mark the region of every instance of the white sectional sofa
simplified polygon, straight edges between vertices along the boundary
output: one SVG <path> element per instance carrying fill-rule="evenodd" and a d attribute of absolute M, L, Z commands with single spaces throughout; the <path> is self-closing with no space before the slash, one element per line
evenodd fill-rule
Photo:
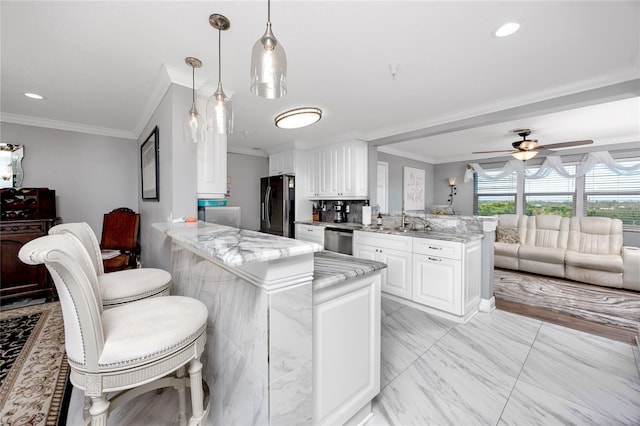
<path fill-rule="evenodd" d="M 640 249 L 633 247 L 623 247 L 623 238 L 622 223 L 619 219 L 596 217 L 569 218 L 553 215 L 530 216 L 509 214 L 499 216 L 496 234 L 494 262 L 496 267 L 570 279 L 581 282 L 611 287 L 640 291 Z"/>

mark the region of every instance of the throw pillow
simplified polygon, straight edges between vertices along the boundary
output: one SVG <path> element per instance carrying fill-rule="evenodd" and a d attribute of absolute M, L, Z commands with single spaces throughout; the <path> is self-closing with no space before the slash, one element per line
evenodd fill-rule
<path fill-rule="evenodd" d="M 496 227 L 496 241 L 498 242 L 514 244 L 520 244 L 520 239 L 518 233 L 518 228 L 506 228 Z"/>

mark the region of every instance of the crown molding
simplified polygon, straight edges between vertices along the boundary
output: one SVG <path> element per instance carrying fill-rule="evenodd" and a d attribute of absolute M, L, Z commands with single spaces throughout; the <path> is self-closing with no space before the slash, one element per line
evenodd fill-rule
<path fill-rule="evenodd" d="M 165 95 L 171 86 L 172 82 L 170 75 L 165 64 L 162 65 L 159 70 L 149 95 L 138 120 L 138 122 L 133 132 L 137 140 L 141 136 L 153 114 L 156 110 Z"/>
<path fill-rule="evenodd" d="M 137 139 L 133 132 L 125 130 L 116 129 L 93 126 L 84 125 L 76 123 L 62 121 L 46 119 L 36 117 L 13 114 L 5 113 L 0 113 L 0 121 L 8 123 L 39 127 L 67 131 L 91 134 L 127 139 Z"/>
<path fill-rule="evenodd" d="M 248 155 L 257 157 L 261 157 L 265 158 L 269 156 L 269 155 L 265 150 L 261 149 L 251 149 L 234 147 L 227 144 L 227 153 L 232 153 L 237 154 Z"/>

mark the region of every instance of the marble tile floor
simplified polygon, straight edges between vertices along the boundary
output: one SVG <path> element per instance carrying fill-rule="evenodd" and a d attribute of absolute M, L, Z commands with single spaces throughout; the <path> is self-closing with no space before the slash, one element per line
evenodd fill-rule
<path fill-rule="evenodd" d="M 455 324 L 383 297 L 381 391 L 373 403 L 374 414 L 367 425 L 568 425 L 640 425 L 640 352 L 637 347 L 500 310 L 478 314 L 466 324 Z M 109 424 L 145 425 L 176 425 L 177 402 L 173 390 L 162 394 L 148 393 L 113 412 Z M 81 424 L 82 395 L 74 389 L 67 425 Z"/>

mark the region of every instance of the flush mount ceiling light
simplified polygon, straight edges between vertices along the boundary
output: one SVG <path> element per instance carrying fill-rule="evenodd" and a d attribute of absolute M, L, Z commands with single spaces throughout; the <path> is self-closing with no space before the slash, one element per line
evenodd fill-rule
<path fill-rule="evenodd" d="M 520 28 L 520 24 L 515 22 L 510 22 L 503 25 L 495 31 L 494 35 L 497 37 L 505 37 L 514 34 Z"/>
<path fill-rule="evenodd" d="M 29 98 L 37 100 L 43 100 L 44 98 L 43 96 L 35 93 L 25 92 L 27 93 L 23 93 L 23 95 Z"/>
<path fill-rule="evenodd" d="M 512 153 L 513 157 L 519 160 L 524 161 L 528 160 L 534 157 L 538 154 L 538 151 L 531 151 L 523 150 L 521 151 L 516 151 Z"/>
<path fill-rule="evenodd" d="M 192 67 L 192 105 L 183 122 L 183 133 L 185 141 L 189 143 L 196 143 L 201 142 L 203 137 L 204 123 L 196 108 L 195 101 L 195 68 L 199 68 L 202 66 L 202 62 L 198 59 L 193 57 L 187 57 L 185 60 L 186 64 Z"/>
<path fill-rule="evenodd" d="M 280 98 L 286 94 L 286 80 L 287 64 L 286 55 L 281 44 L 275 37 L 271 30 L 270 13 L 270 0 L 268 2 L 268 17 L 266 33 L 254 44 L 251 57 L 251 84 L 250 88 L 251 92 L 258 96 L 270 99 Z"/>
<path fill-rule="evenodd" d="M 218 84 L 217 89 L 210 98 L 207 104 L 207 130 L 211 130 L 217 134 L 231 134 L 233 131 L 233 111 L 231 101 L 223 91 L 221 81 L 221 31 L 226 30 L 230 28 L 230 21 L 225 16 L 218 14 L 212 14 L 209 18 L 210 25 L 214 28 L 218 30 Z"/>
<path fill-rule="evenodd" d="M 315 123 L 320 120 L 322 116 L 322 112 L 319 108 L 309 107 L 301 107 L 303 108 L 298 108 L 284 112 L 275 117 L 275 125 L 280 128 L 287 129 L 295 129 L 305 127 Z"/>

